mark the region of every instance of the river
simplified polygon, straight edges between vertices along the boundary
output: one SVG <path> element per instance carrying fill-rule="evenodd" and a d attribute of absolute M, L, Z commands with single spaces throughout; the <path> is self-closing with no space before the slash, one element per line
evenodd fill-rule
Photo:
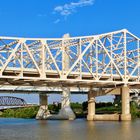
<path fill-rule="evenodd" d="M 73 121 L 50 121 L 42 120 L 38 121 L 33 119 L 22 119 L 0 118 L 0 140 L 140 140 L 140 119 L 129 122 L 107 121 L 99 121 L 93 122 L 95 121 L 89 121 L 89 122 L 84 119 L 77 119 Z"/>

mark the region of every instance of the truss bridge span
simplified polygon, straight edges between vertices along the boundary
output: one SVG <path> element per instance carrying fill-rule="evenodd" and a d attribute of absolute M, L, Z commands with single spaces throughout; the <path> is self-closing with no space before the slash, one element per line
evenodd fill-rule
<path fill-rule="evenodd" d="M 96 86 L 110 84 L 126 84 L 130 85 L 139 84 L 140 72 L 140 66 L 139 62 L 140 58 L 139 49 L 139 38 L 131 33 L 125 29 L 117 31 L 98 35 L 78 37 L 70 37 L 67 35 L 62 38 L 28 38 L 6 37 L 0 37 L 0 84 L 4 84 L 6 83 L 18 85 L 22 84 L 23 85 L 49 85 L 56 86 L 60 85 L 73 86 L 90 86 L 94 84 Z"/>

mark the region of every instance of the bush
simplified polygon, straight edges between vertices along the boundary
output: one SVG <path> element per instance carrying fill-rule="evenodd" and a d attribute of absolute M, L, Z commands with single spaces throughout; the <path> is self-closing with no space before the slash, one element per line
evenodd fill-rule
<path fill-rule="evenodd" d="M 57 104 L 51 104 L 47 106 L 49 107 L 48 108 L 51 112 L 58 113 L 61 108 L 61 104 L 55 105 Z"/>
<path fill-rule="evenodd" d="M 82 109 L 82 104 L 81 104 L 77 102 L 75 103 L 71 103 L 71 108 L 74 109 Z"/>
<path fill-rule="evenodd" d="M 88 102 L 87 101 L 82 103 L 82 107 L 83 111 L 87 111 L 88 106 Z"/>
<path fill-rule="evenodd" d="M 130 105 L 130 110 L 132 118 L 135 118 L 139 116 L 140 112 L 138 112 L 138 107 L 136 103 L 135 102 L 131 102 Z"/>
<path fill-rule="evenodd" d="M 10 117 L 15 118 L 13 117 L 18 118 L 35 118 L 36 115 L 38 111 L 39 107 L 37 106 L 33 107 L 22 108 L 16 109 L 10 109 L 4 110 L 1 116 L 2 117 Z"/>

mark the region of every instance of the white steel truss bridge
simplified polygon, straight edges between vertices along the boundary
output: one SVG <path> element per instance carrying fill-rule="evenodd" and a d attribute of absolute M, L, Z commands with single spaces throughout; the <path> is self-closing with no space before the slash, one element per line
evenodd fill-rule
<path fill-rule="evenodd" d="M 33 86 L 38 86 L 59 87 L 63 86 L 74 87 L 96 87 L 117 86 L 126 84 L 127 85 L 132 86 L 136 85 L 139 89 L 140 81 L 140 49 L 139 38 L 125 29 L 121 30 L 98 35 L 85 36 L 79 37 L 71 37 L 66 35 L 62 38 L 28 38 L 8 37 L 0 36 L 0 85 L 2 86 L 6 85 Z"/>

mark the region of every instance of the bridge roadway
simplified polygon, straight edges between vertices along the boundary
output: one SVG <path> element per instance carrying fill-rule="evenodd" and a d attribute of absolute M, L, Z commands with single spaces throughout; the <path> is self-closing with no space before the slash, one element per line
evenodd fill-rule
<path fill-rule="evenodd" d="M 96 35 L 77 37 L 70 37 L 69 34 L 65 34 L 62 38 L 30 38 L 8 37 L 0 36 L 0 84 L 3 89 L 7 86 L 12 89 L 12 86 L 21 86 L 24 88 L 25 86 L 40 87 L 50 87 L 52 91 L 54 91 L 61 88 L 62 92 L 62 109 L 69 107 L 70 112 L 73 112 L 70 108 L 70 90 L 75 89 L 84 89 L 88 90 L 88 98 L 89 102 L 88 111 L 88 120 L 93 120 L 95 115 L 95 107 L 94 98 L 96 95 L 107 94 L 109 91 L 114 92 L 114 89 L 122 95 L 122 111 L 121 120 L 130 120 L 131 116 L 130 114 L 129 99 L 129 89 L 140 89 L 140 51 L 139 38 L 125 29 L 122 30 Z M 41 103 L 45 104 L 42 97 L 44 96 L 40 95 Z"/>

